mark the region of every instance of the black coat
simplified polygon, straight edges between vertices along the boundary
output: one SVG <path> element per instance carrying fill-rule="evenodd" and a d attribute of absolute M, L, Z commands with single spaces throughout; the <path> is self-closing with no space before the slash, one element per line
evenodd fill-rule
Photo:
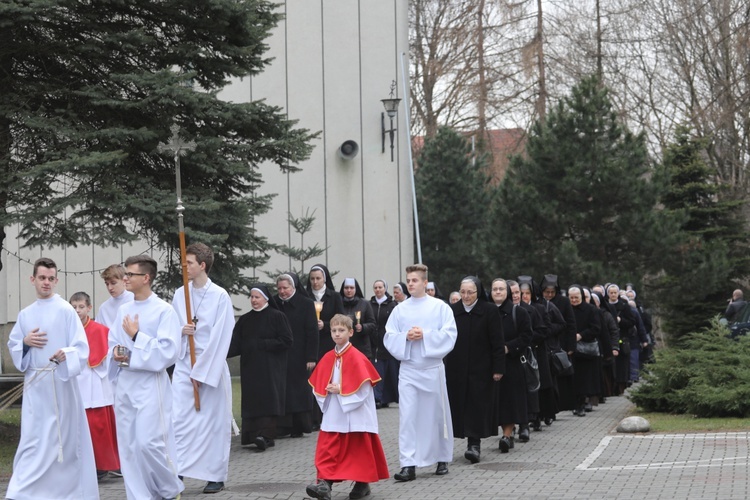
<path fill-rule="evenodd" d="M 568 298 L 558 293 L 551 301 L 558 309 L 565 321 L 566 327 L 564 331 L 559 338 L 560 347 L 567 352 L 571 352 L 575 350 L 576 336 L 575 334 L 578 332 L 575 316 L 573 312 L 573 308 Z"/>
<path fill-rule="evenodd" d="M 331 337 L 330 326 L 330 319 L 336 314 L 344 314 L 344 312 L 341 295 L 333 289 L 326 289 L 322 297 L 323 307 L 320 317 L 324 325 L 322 329 L 318 331 L 319 335 L 318 353 L 317 360 L 319 360 L 328 352 L 334 349 L 335 345 Z M 308 293 L 313 300 L 315 300 L 314 293 L 308 287 Z"/>
<path fill-rule="evenodd" d="M 371 338 L 377 334 L 377 326 L 374 314 L 369 303 L 365 300 L 356 296 L 352 299 L 342 299 L 343 313 L 351 318 L 354 326 L 354 333 L 350 340 L 353 346 L 363 353 L 366 357 L 372 361 L 374 357 L 371 346 Z M 360 313 L 359 323 L 363 326 L 361 331 L 357 333 L 356 326 L 357 324 L 356 313 Z"/>
<path fill-rule="evenodd" d="M 573 354 L 574 371 L 574 381 L 576 394 L 580 396 L 590 396 L 600 394 L 601 390 L 600 380 L 601 376 L 600 371 L 600 360 L 597 358 L 584 358 L 575 353 Z M 583 302 L 572 308 L 575 316 L 576 325 L 578 329 L 577 333 L 581 334 L 581 341 L 589 342 L 596 341 L 598 342 L 601 330 L 599 315 L 596 306 Z"/>
<path fill-rule="evenodd" d="M 386 349 L 383 343 L 385 332 L 385 327 L 388 319 L 391 313 L 397 304 L 389 294 L 383 303 L 379 304 L 374 296 L 370 299 L 370 305 L 376 320 L 377 327 L 376 334 L 371 340 L 371 347 L 373 350 L 373 358 L 383 360 L 389 360 L 394 359 L 390 352 Z"/>
<path fill-rule="evenodd" d="M 227 358 L 241 355 L 240 370 L 241 375 L 242 419 L 271 416 L 283 416 L 285 412 L 287 371 L 287 353 L 293 342 L 292 334 L 286 315 L 270 306 L 261 311 L 251 311 L 241 316 L 235 325 Z"/>
<path fill-rule="evenodd" d="M 287 364 L 286 409 L 287 414 L 310 411 L 314 401 L 308 381 L 309 373 L 307 369 L 307 362 L 317 362 L 319 337 L 314 302 L 298 291 L 287 301 L 283 301 L 276 294 L 275 298 L 280 310 L 286 315 L 293 337 L 293 344 L 288 351 Z"/>
<path fill-rule="evenodd" d="M 549 317 L 544 306 L 539 303 L 528 304 L 521 302 L 521 306 L 529 312 L 532 324 L 532 346 L 539 367 L 540 389 L 544 389 L 553 387 L 552 373 L 550 368 L 549 349 L 548 341 L 551 336 L 550 323 Z"/>
<path fill-rule="evenodd" d="M 496 425 L 528 422 L 527 403 L 527 391 L 525 377 L 520 357 L 531 344 L 532 333 L 530 316 L 524 308 L 514 307 L 511 300 L 506 300 L 498 309 L 501 319 L 505 343 L 508 350 L 506 357 L 506 371 L 500 382 L 496 384 L 497 388 L 497 398 L 495 408 L 495 421 Z M 513 312 L 515 308 L 515 321 Z"/>
<path fill-rule="evenodd" d="M 466 311 L 461 301 L 450 306 L 454 314 L 458 334 L 454 348 L 444 359 L 446 374 L 447 389 L 450 405 L 454 438 L 473 437 L 480 438 L 494 435 L 497 426 L 492 419 L 494 382 L 492 374 L 505 373 L 504 339 L 501 320 L 494 305 L 481 301 L 477 302 L 470 312 Z"/>

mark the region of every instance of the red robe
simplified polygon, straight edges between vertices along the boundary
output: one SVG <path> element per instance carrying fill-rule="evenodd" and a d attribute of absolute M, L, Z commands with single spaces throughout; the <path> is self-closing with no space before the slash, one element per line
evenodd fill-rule
<path fill-rule="evenodd" d="M 348 480 L 367 483 L 389 478 L 388 466 L 378 434 L 370 432 L 329 432 L 321 430 L 318 437 L 315 459 L 318 478 L 334 481 L 343 481 Z M 309 382 L 318 397 L 327 397 L 326 387 L 332 379 L 336 360 L 340 360 L 341 380 L 341 396 L 353 395 L 366 383 L 373 385 L 380 381 L 380 376 L 375 368 L 365 355 L 349 344 L 340 354 L 330 350 L 322 357 L 310 377 Z M 372 404 L 374 412 L 374 396 L 371 391 L 369 397 L 365 404 Z"/>
<path fill-rule="evenodd" d="M 96 467 L 98 471 L 115 471 L 120 469 L 120 465 L 116 434 L 115 416 L 112 405 L 94 408 L 86 408 L 86 413 L 92 439 Z M 89 368 L 95 368 L 103 362 L 108 354 L 108 337 L 109 329 L 105 326 L 94 321 L 89 318 L 84 326 L 85 331 L 89 345 L 90 352 L 88 362 Z"/>

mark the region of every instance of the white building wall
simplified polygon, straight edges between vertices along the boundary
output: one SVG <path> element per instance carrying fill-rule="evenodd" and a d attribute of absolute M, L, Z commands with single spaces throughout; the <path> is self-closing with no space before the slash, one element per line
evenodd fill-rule
<path fill-rule="evenodd" d="M 271 211 L 256 221 L 256 229 L 274 243 L 299 246 L 299 236 L 288 226 L 287 213 L 299 217 L 308 207 L 317 217 L 312 231 L 305 236 L 305 247 L 317 243 L 327 251 L 308 266 L 321 261 L 338 274 L 334 280 L 337 287 L 345 276 L 357 277 L 369 298 L 374 279 L 385 279 L 391 284 L 402 279 L 404 267 L 414 262 L 412 206 L 404 112 L 407 105 L 402 101 L 395 124 L 398 128 L 395 161 L 391 163 L 389 145 L 381 153 L 381 99 L 389 97 L 391 81 L 397 81 L 397 97 L 404 98 L 400 68 L 401 52 L 408 52 L 407 0 L 288 0 L 279 6 L 286 16 L 267 41 L 273 61 L 261 75 L 234 81 L 219 96 L 235 102 L 263 99 L 286 110 L 290 118 L 298 120 L 301 127 L 320 132 L 309 160 L 299 165 L 301 172 L 286 174 L 273 165 L 260 166 L 264 182 L 261 193 L 276 193 Z M 106 248 L 87 246 L 63 249 L 24 248 L 16 227 L 9 227 L 2 254 L 3 268 L 0 272 L 0 325 L 15 321 L 19 311 L 35 299 L 29 280 L 34 259 L 44 255 L 55 260 L 60 268 L 59 294 L 66 298 L 78 290 L 91 294 L 95 312 L 108 295 L 98 273 L 110 264 L 123 261 L 129 255 L 150 251 L 147 243 Z M 273 255 L 264 268 L 247 270 L 247 274 L 269 281 L 264 271 L 291 268 L 294 264 L 281 255 Z M 353 160 L 341 160 L 336 151 L 345 140 L 356 140 L 361 150 Z M 249 309 L 249 299 L 235 296 L 234 301 L 242 313 Z"/>

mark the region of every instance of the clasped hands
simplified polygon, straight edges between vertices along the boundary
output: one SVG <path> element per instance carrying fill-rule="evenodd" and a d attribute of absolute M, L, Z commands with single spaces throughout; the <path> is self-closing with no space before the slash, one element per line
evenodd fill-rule
<path fill-rule="evenodd" d="M 424 334 L 422 328 L 417 326 L 413 326 L 407 333 L 407 340 L 411 340 L 412 341 L 416 340 L 420 340 L 423 338 Z"/>

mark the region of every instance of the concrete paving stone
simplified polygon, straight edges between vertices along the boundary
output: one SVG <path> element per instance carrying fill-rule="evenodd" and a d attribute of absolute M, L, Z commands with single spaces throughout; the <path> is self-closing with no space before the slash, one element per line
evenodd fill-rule
<path fill-rule="evenodd" d="M 372 485 L 371 499 L 415 499 L 488 500 L 521 499 L 530 500 L 617 499 L 744 499 L 749 497 L 750 483 L 748 462 L 750 433 L 664 435 L 644 434 L 626 435 L 614 433 L 615 427 L 632 407 L 625 397 L 615 397 L 582 418 L 563 411 L 551 426 L 532 433 L 530 443 L 518 443 L 509 454 L 500 454 L 497 448 L 498 437 L 482 439 L 482 461 L 474 466 L 463 458 L 467 442 L 456 439 L 453 458 L 448 476 L 434 476 L 434 467 L 418 468 L 416 481 L 398 484 L 391 478 Z M 261 453 L 240 446 L 237 437 L 233 440 L 227 489 L 211 496 L 211 500 L 241 499 L 306 500 L 305 486 L 315 479 L 314 454 L 317 435 L 313 434 L 297 439 L 279 438 L 275 447 Z M 378 410 L 381 439 L 392 475 L 400 469 L 398 461 L 398 407 Z M 111 478 L 100 483 L 100 495 L 103 500 L 125 499 L 123 480 Z M 183 499 L 209 498 L 202 494 L 203 481 L 186 478 Z M 334 484 L 332 499 L 347 499 L 352 482 Z M 3 494 L 8 483 L 2 483 L 0 490 Z"/>

